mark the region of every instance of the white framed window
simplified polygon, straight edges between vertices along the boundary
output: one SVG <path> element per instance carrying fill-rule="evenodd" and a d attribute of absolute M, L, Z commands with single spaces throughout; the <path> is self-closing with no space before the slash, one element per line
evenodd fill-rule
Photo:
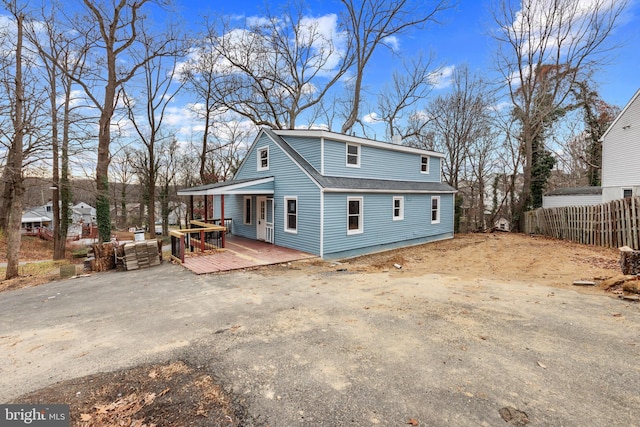
<path fill-rule="evenodd" d="M 404 218 L 404 197 L 402 196 L 396 196 L 394 197 L 393 198 L 393 221 L 403 220 Z"/>
<path fill-rule="evenodd" d="M 363 197 L 347 197 L 347 235 L 355 234 L 363 233 Z"/>
<path fill-rule="evenodd" d="M 246 196 L 244 197 L 243 206 L 243 224 L 247 225 L 251 225 L 252 223 L 252 200 L 251 196 Z"/>
<path fill-rule="evenodd" d="M 297 233 L 297 219 L 298 215 L 297 202 L 297 197 L 284 197 L 285 212 L 284 215 L 284 231 L 292 233 Z"/>
<path fill-rule="evenodd" d="M 621 190 L 623 191 L 623 198 L 631 198 L 633 195 L 633 191 L 634 190 L 625 188 L 625 189 Z"/>
<path fill-rule="evenodd" d="M 431 199 L 431 223 L 433 224 L 440 223 L 440 196 L 432 196 Z"/>
<path fill-rule="evenodd" d="M 257 150 L 257 170 L 260 171 L 269 170 L 269 146 L 264 146 L 266 147 L 262 147 Z"/>
<path fill-rule="evenodd" d="M 424 156 L 424 155 L 420 157 L 420 169 L 421 173 L 428 174 L 429 172 L 429 167 L 430 157 L 428 156 Z"/>
<path fill-rule="evenodd" d="M 360 167 L 360 145 L 356 144 L 346 144 L 346 167 Z"/>

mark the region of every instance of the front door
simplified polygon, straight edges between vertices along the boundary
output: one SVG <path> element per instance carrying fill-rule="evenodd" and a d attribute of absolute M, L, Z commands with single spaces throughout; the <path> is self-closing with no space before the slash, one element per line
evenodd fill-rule
<path fill-rule="evenodd" d="M 265 241 L 267 232 L 267 198 L 263 196 L 257 198 L 257 205 L 258 209 L 257 212 L 258 217 L 256 226 L 257 226 L 256 232 L 257 236 L 256 235 L 257 240 Z"/>

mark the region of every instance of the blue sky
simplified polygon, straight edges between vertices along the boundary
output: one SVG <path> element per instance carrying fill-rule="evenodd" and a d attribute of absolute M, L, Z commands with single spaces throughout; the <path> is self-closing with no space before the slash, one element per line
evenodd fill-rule
<path fill-rule="evenodd" d="M 400 58 L 405 56 L 410 57 L 417 51 L 432 52 L 436 58 L 435 64 L 447 67 L 453 67 L 467 64 L 471 70 L 489 78 L 498 76 L 492 68 L 493 61 L 494 41 L 487 35 L 493 24 L 487 9 L 495 0 L 478 1 L 472 0 L 460 0 L 457 6 L 439 15 L 442 24 L 430 24 L 425 31 L 415 32 L 402 36 L 398 41 L 398 51 Z M 640 86 L 640 0 L 631 0 L 625 15 L 612 34 L 612 40 L 621 46 L 614 53 L 611 63 L 596 76 L 601 96 L 606 102 L 623 107 Z M 260 0 L 213 1 L 207 4 L 185 0 L 177 0 L 176 4 L 184 19 L 189 23 L 198 23 L 205 14 L 220 13 L 244 17 L 260 16 L 264 1 Z M 370 85 L 381 84 L 389 78 L 391 71 L 389 63 L 399 60 L 381 49 L 377 54 L 367 68 L 367 78 Z M 315 17 L 337 12 L 342 8 L 338 0 L 309 2 L 311 14 Z M 271 2 L 271 7 L 275 7 L 276 2 Z"/>

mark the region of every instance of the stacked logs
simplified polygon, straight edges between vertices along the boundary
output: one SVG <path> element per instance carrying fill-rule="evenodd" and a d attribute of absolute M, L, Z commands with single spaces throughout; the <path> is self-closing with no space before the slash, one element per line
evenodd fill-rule
<path fill-rule="evenodd" d="M 114 252 L 115 244 L 110 242 L 106 243 L 96 243 L 89 246 L 87 258 L 85 264 L 88 264 L 89 270 L 99 272 L 110 270 L 115 268 L 115 261 Z"/>

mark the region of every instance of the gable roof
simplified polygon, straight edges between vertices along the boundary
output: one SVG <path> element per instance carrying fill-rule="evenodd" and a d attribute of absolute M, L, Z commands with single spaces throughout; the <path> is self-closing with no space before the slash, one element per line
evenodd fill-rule
<path fill-rule="evenodd" d="M 327 176 L 321 174 L 279 135 L 280 131 L 276 132 L 270 129 L 265 129 L 261 130 L 267 135 L 302 169 L 322 188 L 326 191 L 340 192 L 345 191 L 380 192 L 394 191 L 395 192 L 414 192 L 437 193 L 453 193 L 458 191 L 446 183 L 438 182 L 402 181 L 380 179 L 358 178 Z M 430 153 L 423 150 L 418 151 L 425 153 Z"/>
<path fill-rule="evenodd" d="M 624 116 L 626 112 L 631 106 L 640 96 L 640 89 L 638 89 L 629 101 L 611 124 L 607 129 L 600 139 L 600 142 L 603 142 L 606 137 L 609 133 L 617 124 L 620 119 Z"/>
<path fill-rule="evenodd" d="M 26 222 L 48 222 L 52 221 L 51 217 L 47 216 L 45 212 L 37 209 L 28 210 L 23 212 L 21 222 L 25 223 Z"/>
<path fill-rule="evenodd" d="M 340 142 L 351 143 L 368 146 L 388 150 L 404 152 L 415 154 L 427 155 L 434 157 L 443 158 L 444 154 L 439 152 L 398 144 L 378 141 L 360 137 L 352 136 L 324 130 L 316 129 L 283 129 L 273 130 L 269 129 L 274 133 L 280 136 L 285 137 L 289 136 L 296 137 L 311 137 L 329 139 Z"/>
<path fill-rule="evenodd" d="M 387 149 L 437 157 L 444 157 L 441 153 L 409 147 L 352 137 L 325 131 L 305 130 L 274 130 L 267 128 L 262 128 L 249 150 L 253 148 L 263 133 L 270 138 L 317 186 L 327 192 L 343 192 L 347 191 L 368 192 L 426 193 L 454 193 L 458 191 L 446 183 L 440 182 L 402 181 L 386 179 L 355 178 L 351 177 L 329 176 L 322 175 L 281 136 L 294 136 L 323 137 L 346 142 L 352 142 Z M 235 175 L 231 180 L 179 190 L 178 195 L 266 194 L 274 194 L 273 184 L 274 180 L 273 176 L 257 178 L 235 179 Z M 238 169 L 237 175 L 242 168 L 248 156 L 246 156 Z"/>

